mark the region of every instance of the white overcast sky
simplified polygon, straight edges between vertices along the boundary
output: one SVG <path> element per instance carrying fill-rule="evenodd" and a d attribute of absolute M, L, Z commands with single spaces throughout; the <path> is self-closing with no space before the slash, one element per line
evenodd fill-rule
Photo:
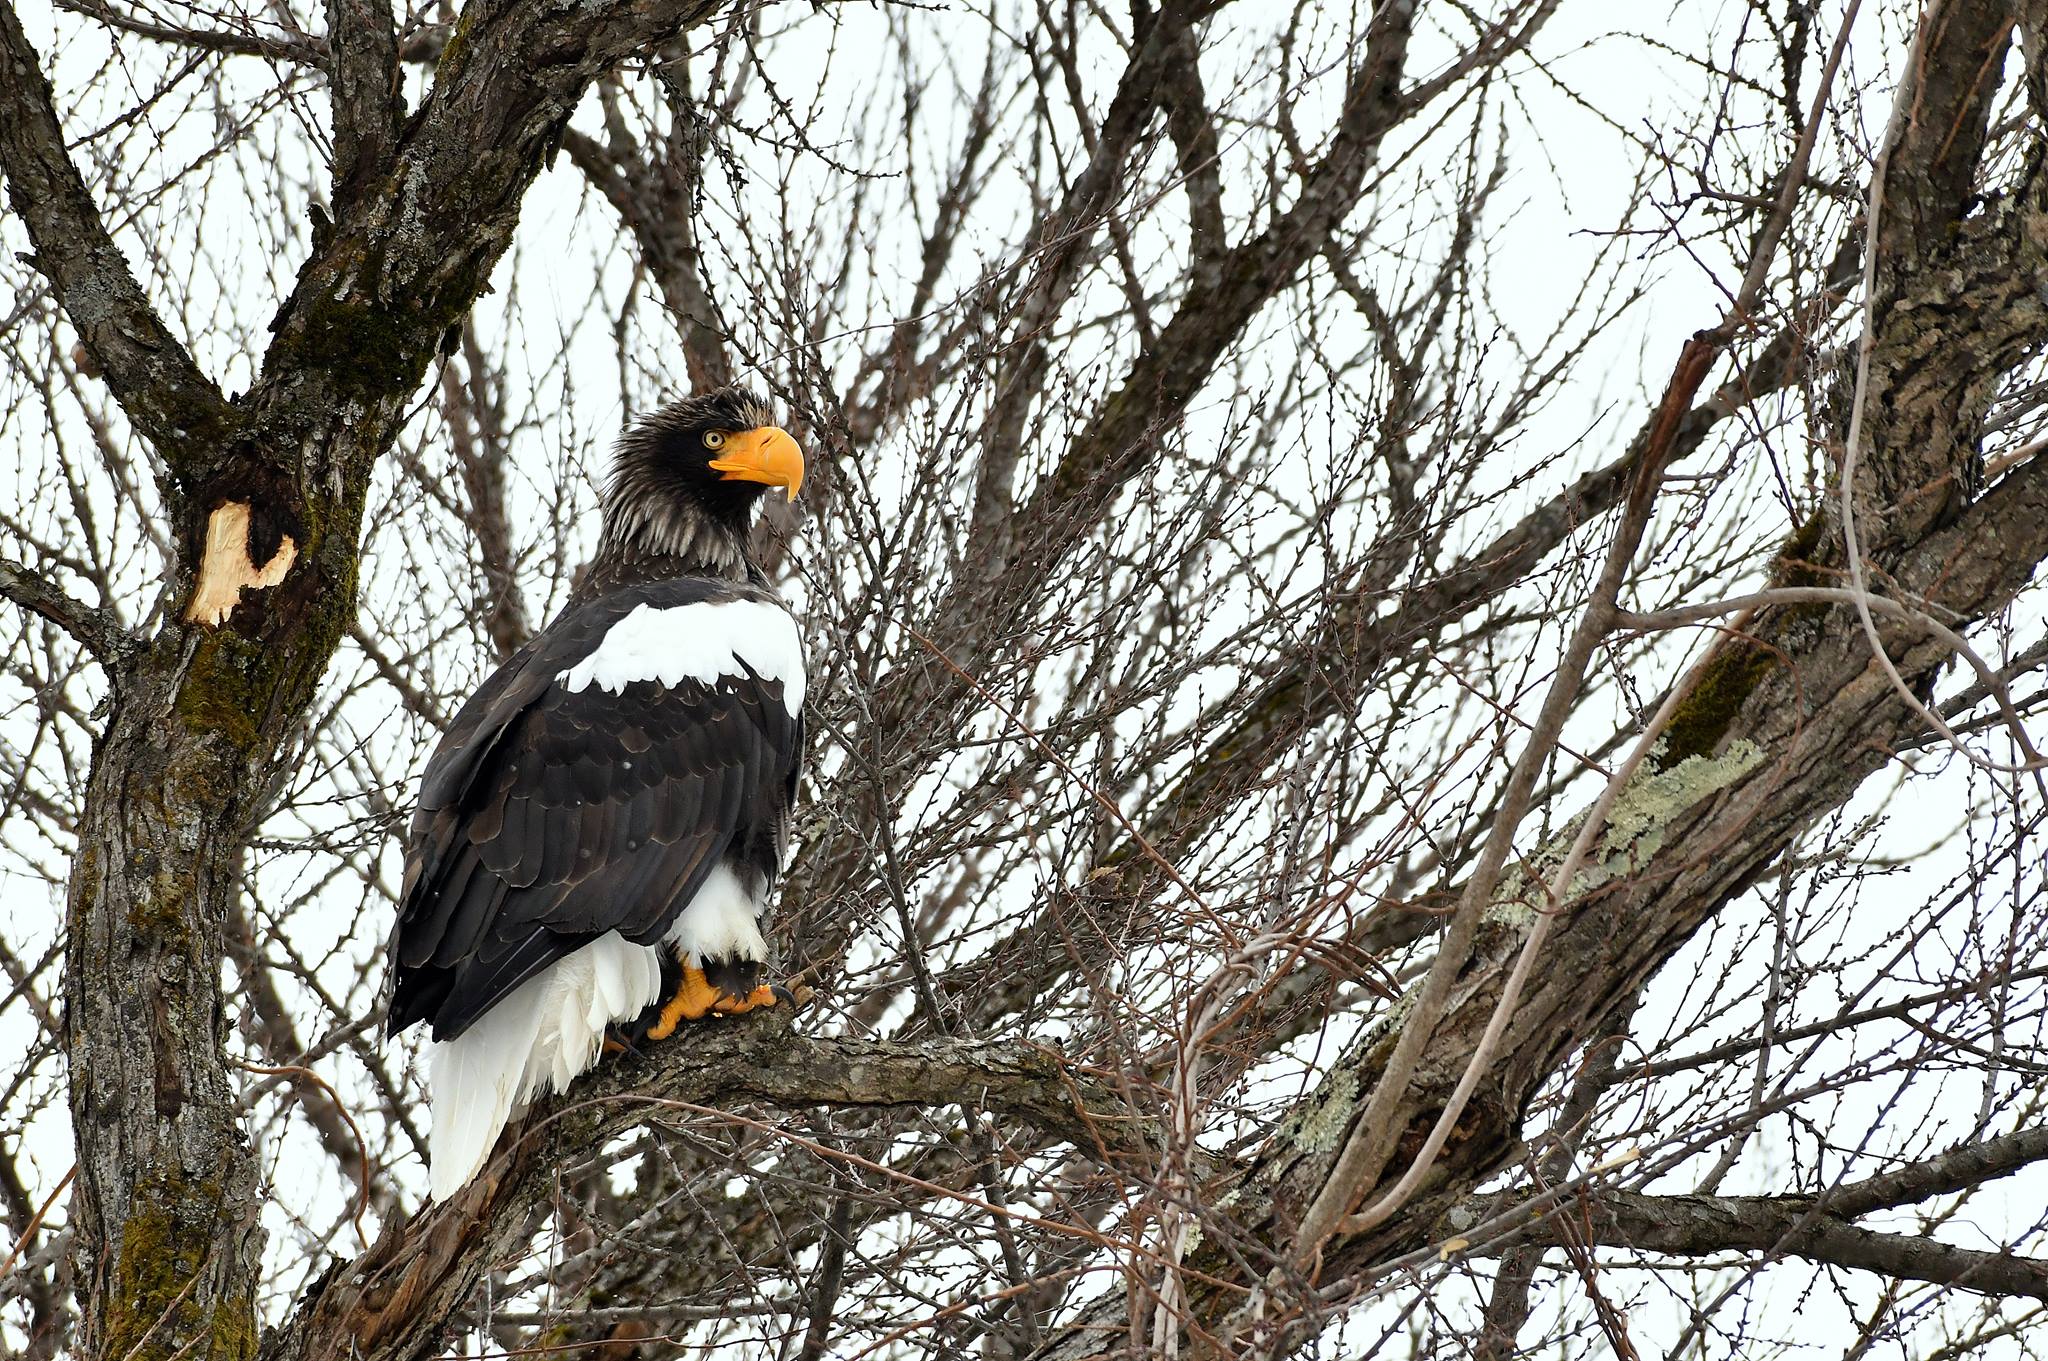
<path fill-rule="evenodd" d="M 563 158 L 531 190 L 515 244 L 476 313 L 487 338 L 506 334 L 510 302 L 531 348 L 509 347 L 516 378 L 552 416 L 522 436 L 529 477 L 514 488 L 523 517 L 538 517 L 564 451 L 592 460 L 620 426 L 630 404 L 682 375 L 674 353 L 635 353 L 639 391 L 621 393 L 621 359 L 609 319 L 631 275 L 611 214 Z M 1621 138 L 1550 82 L 1525 79 L 1519 116 L 1505 121 L 1510 169 L 1486 228 L 1493 301 L 1503 323 L 1525 338 L 1549 335 L 1572 300 L 1605 233 L 1629 216 L 1628 150 Z M 1615 455 L 1692 331 L 1715 323 L 1737 270 L 1724 257 L 1664 255 L 1646 299 L 1596 339 L 1566 387 L 1522 437 L 1532 456 L 1570 450 L 1543 482 L 1544 491 Z M 275 137 L 282 183 L 242 185 L 218 175 L 203 205 L 172 192 L 123 225 L 124 240 L 203 241 L 210 268 L 194 272 L 195 314 L 204 319 L 213 278 L 229 311 L 267 317 L 304 255 L 304 204 L 324 179 L 323 99 L 310 84 Z M 1634 38 L 1608 35 L 1619 18 L 1679 52 L 1725 51 L 1740 7 L 1713 2 L 1655 7 L 1568 0 L 1537 42 L 1537 53 L 1562 82 L 1598 94 L 1604 108 L 1644 129 L 1688 124 L 1716 85 L 1711 74 Z M 821 17 L 804 4 L 786 11 L 798 26 L 775 46 L 779 87 L 814 98 L 828 119 L 878 98 L 874 72 L 887 66 L 886 14 L 878 5 L 846 4 Z M 1924 848 L 1991 791 L 1954 761 L 1941 779 L 1916 782 L 1903 796 L 1888 775 L 1870 781 L 1852 812 L 1892 816 L 1879 844 L 1891 855 Z M 106 56 L 106 36 L 36 0 L 22 7 L 31 40 L 53 55 L 70 131 L 98 127 L 125 107 L 125 90 L 78 93 Z M 1877 949 L 1953 873 L 1958 861 L 1946 852 L 1915 861 L 1866 889 L 1837 950 Z M 739 148 L 753 174 L 735 199 L 722 179 L 713 186 L 712 221 L 778 212 L 783 196 L 845 196 L 845 177 L 798 155 L 778 190 L 777 153 L 756 144 Z M 33 958 L 52 942 L 61 905 L 38 883 L 1 867 L 0 887 L 14 947 Z M 1824 1357 L 1850 1315 L 1835 1295 L 1767 1295 L 1767 1332 L 1808 1338 Z M 0 468 L 14 454 L 16 499 L 32 503 L 48 480 L 40 412 L 17 407 L 0 420 Z M 371 618 L 413 607 L 419 591 L 395 545 L 372 524 L 362 606 Z M 1252 28 L 1241 49 L 1214 43 L 1203 74 L 1218 104 L 1243 69 L 1262 69 L 1266 0 L 1246 0 L 1224 20 Z M 1702 933 L 1650 993 L 1637 1031 L 1657 1035 L 1700 978 L 1713 972 L 1711 933 Z M 958 50 L 963 66 L 977 67 L 987 22 L 970 7 L 939 0 L 911 20 L 925 43 Z M 1867 5 L 1842 79 L 1845 88 L 1866 82 L 1896 56 L 1901 9 Z M 358 894 L 341 894 L 327 923 L 332 939 L 298 942 L 308 956 L 335 945 L 338 971 L 376 950 L 388 923 L 357 921 Z M 167 166 L 211 135 L 194 100 L 149 115 L 164 135 Z M 324 1160 L 309 1156 L 270 1169 L 287 1204 L 334 1197 Z M 67 1133 L 48 1118 L 31 1130 L 32 1164 L 47 1189 L 71 1166 Z M 200 360 L 232 391 L 248 386 L 257 355 L 212 337 L 198 344 Z M 1993 1247 L 2006 1232 L 1995 1196 L 1940 1231 L 1957 1242 Z M 1754 1142 L 1724 1191 L 1771 1190 L 1782 1167 L 1768 1141 Z M 1939 1092 L 1937 1117 L 1965 1125 L 1976 1113 L 1976 1089 L 1955 1081 L 1916 1089 L 1915 1103 Z M 884 278 L 914 276 L 916 237 L 908 231 L 875 243 L 874 265 Z M 963 258 L 998 260 L 1010 251 L 999 193 Z M 2032 1223 L 2048 1179 L 2037 1175 L 2008 1182 L 2016 1224 Z M 885 177 L 898 170 L 891 147 L 847 144 L 833 154 Z M 1862 1129 L 1886 1093 L 1859 1086 L 1836 1113 L 1846 1128 Z M 1636 1340 L 1648 1355 L 1682 1323 L 1678 1312 L 1640 1318 Z M 31 1025 L 19 1008 L 0 1013 L 0 1053 L 25 1048 Z M 276 83 L 262 62 L 230 62 L 228 75 L 259 91 Z M 1277 366 L 1290 340 L 1280 308 L 1262 321 Z M 366 741 L 416 741 L 416 733 L 364 719 Z M 27 250 L 19 220 L 0 215 L 0 250 Z M 260 193 L 295 195 L 285 236 Z M 1604 736 L 1615 715 L 1591 712 L 1568 738 Z M 161 54 L 129 40 L 139 85 Z M 1310 431 L 1292 476 L 1312 478 L 1316 435 Z M 1107 51 L 1089 74 L 1105 89 L 1120 67 Z M 1420 72 L 1445 55 L 1423 43 L 1412 64 Z M 860 337 L 848 337 L 837 361 L 852 367 Z M 1890 110 L 1882 101 L 1863 115 L 1873 131 Z M 1730 914 L 1769 912 L 1759 893 Z M 0 741 L 24 718 L 0 711 Z M 397 881 L 397 847 L 386 851 L 385 877 Z M 1353 1335 L 1369 1338 L 1383 1320 L 1365 1317 Z M 1259 186 L 1246 180 L 1231 186 L 1242 204 Z M 1820 31 L 1831 34 L 1841 7 L 1831 3 Z M 1503 523 L 1524 503 L 1511 497 L 1499 503 Z M 1026 210 L 1021 189 L 1008 189 L 1010 212 Z M 2027 618 L 2017 636 L 2036 637 L 2040 620 Z M 737 267 L 725 281 L 728 293 L 745 287 Z M 22 301 L 0 293 L 0 317 Z M 1659 1187 L 1683 1189 L 1683 1170 Z M 1859 181 L 1861 166 L 1832 168 Z M 265 873 L 305 873 L 282 863 Z M 1469 525 L 1473 538 L 1498 526 Z"/>

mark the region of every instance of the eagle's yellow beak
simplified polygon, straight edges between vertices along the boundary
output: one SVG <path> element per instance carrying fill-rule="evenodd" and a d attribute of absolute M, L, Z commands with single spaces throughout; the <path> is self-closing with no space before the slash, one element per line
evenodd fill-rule
<path fill-rule="evenodd" d="M 708 466 L 722 474 L 723 480 L 741 480 L 783 487 L 789 500 L 793 500 L 803 480 L 804 463 L 801 451 L 794 438 L 781 428 L 770 426 L 730 434 L 720 448 L 718 457 L 711 460 Z"/>

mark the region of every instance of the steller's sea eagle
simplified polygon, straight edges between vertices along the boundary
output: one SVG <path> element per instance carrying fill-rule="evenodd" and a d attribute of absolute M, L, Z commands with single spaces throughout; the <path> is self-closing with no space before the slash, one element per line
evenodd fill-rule
<path fill-rule="evenodd" d="M 804 662 L 796 624 L 747 550 L 753 508 L 769 486 L 795 496 L 804 471 L 800 449 L 754 394 L 731 387 L 673 404 L 638 421 L 622 436 L 603 497 L 600 547 L 562 613 L 486 680 L 462 708 L 427 766 L 409 833 L 402 897 L 389 952 L 394 983 L 389 1032 L 428 1022 L 432 1195 L 447 1200 L 484 1166 L 504 1126 L 547 1090 L 560 1091 L 596 1061 L 608 1032 L 624 1043 L 667 1037 L 681 1021 L 773 1004 L 781 992 L 762 984 L 762 914 L 783 861 L 803 742 Z"/>

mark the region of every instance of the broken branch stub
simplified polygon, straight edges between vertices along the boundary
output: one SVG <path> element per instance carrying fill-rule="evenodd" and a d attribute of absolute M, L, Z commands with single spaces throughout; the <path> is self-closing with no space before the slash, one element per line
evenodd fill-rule
<path fill-rule="evenodd" d="M 297 556 L 297 544 L 291 535 L 274 530 L 269 534 L 276 542 L 259 567 L 251 550 L 263 551 L 251 538 L 252 508 L 247 501 L 226 501 L 215 507 L 209 517 L 196 587 L 185 617 L 188 622 L 218 627 L 227 620 L 246 590 L 271 588 L 281 583 Z"/>

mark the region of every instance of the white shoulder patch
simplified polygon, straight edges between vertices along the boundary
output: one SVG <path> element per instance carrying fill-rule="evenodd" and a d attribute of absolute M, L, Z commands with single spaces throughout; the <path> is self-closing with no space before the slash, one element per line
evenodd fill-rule
<path fill-rule="evenodd" d="M 801 642 L 794 619 L 780 606 L 757 601 L 700 602 L 662 609 L 643 603 L 611 626 L 590 654 L 554 679 L 567 690 L 577 693 L 592 684 L 616 694 L 630 684 L 654 682 L 672 686 L 686 679 L 713 686 L 722 677 L 740 679 L 748 669 L 762 678 L 781 682 L 785 706 L 793 717 L 802 708 L 806 680 Z"/>

